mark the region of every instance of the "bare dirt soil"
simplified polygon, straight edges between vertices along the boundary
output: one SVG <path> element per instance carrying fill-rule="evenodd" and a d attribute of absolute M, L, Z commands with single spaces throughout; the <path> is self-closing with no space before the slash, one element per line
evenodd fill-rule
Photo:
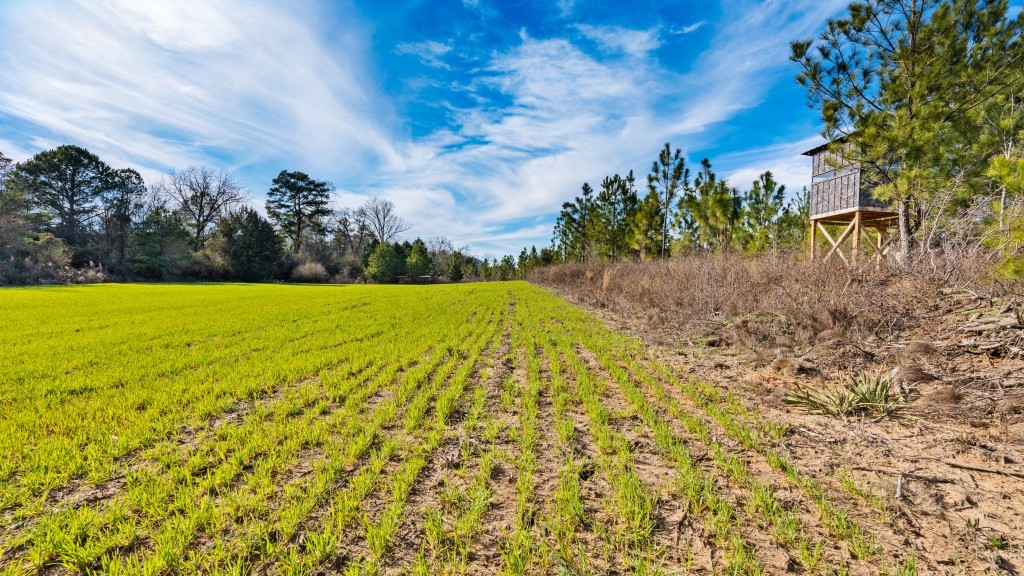
<path fill-rule="evenodd" d="M 885 547 L 903 548 L 917 556 L 919 573 L 954 574 L 1024 574 L 1024 336 L 1021 297 L 987 297 L 965 289 L 923 289 L 917 284 L 910 318 L 890 319 L 899 329 L 881 332 L 886 336 L 852 337 L 843 329 L 821 330 L 806 344 L 790 338 L 762 338 L 764 330 L 778 329 L 779 319 L 756 313 L 696 328 L 691 322 L 673 321 L 672 314 L 619 302 L 613 305 L 585 291 L 554 286 L 556 292 L 600 318 L 613 329 L 645 341 L 656 356 L 683 374 L 691 375 L 739 395 L 748 407 L 758 409 L 764 417 L 788 427 L 782 447 L 799 469 L 822 484 L 840 488 L 849 503 L 868 511 L 859 518 Z M 843 417 L 812 414 L 785 404 L 786 394 L 795 390 L 836 390 L 854 373 L 890 376 L 908 405 L 897 416 Z"/>

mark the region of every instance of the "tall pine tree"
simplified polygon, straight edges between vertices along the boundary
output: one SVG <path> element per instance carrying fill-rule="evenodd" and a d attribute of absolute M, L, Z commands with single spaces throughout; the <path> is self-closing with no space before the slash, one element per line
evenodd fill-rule
<path fill-rule="evenodd" d="M 307 231 L 318 235 L 326 233 L 325 218 L 332 214 L 328 205 L 333 187 L 327 182 L 314 180 L 302 172 L 281 171 L 273 181 L 274 186 L 268 191 L 266 206 L 267 214 L 281 229 L 290 242 L 293 252 L 300 252 L 303 233 Z"/>

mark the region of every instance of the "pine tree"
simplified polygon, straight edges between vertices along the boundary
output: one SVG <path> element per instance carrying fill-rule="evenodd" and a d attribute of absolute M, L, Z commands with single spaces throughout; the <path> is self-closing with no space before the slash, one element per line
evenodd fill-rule
<path fill-rule="evenodd" d="M 388 242 L 378 243 L 368 258 L 365 269 L 366 276 L 369 280 L 379 283 L 393 283 L 406 273 L 406 259 L 399 248 Z"/>
<path fill-rule="evenodd" d="M 651 172 L 648 176 L 648 187 L 650 192 L 656 195 L 661 204 L 661 228 L 660 256 L 664 258 L 668 255 L 669 239 L 669 228 L 671 216 L 671 208 L 675 201 L 678 194 L 689 186 L 689 170 L 685 168 L 685 161 L 681 154 L 681 150 L 677 148 L 673 154 L 670 144 L 666 142 L 657 159 L 652 165 Z"/>
<path fill-rule="evenodd" d="M 171 212 L 163 206 L 156 206 L 134 230 L 129 240 L 128 254 L 135 274 L 144 278 L 158 280 L 166 280 L 176 278 L 181 267 L 190 258 L 190 234 L 177 214 Z"/>
<path fill-rule="evenodd" d="M 984 169 L 987 158 L 969 158 L 975 123 L 969 120 L 975 112 L 1019 86 L 1024 65 L 1024 42 L 1020 41 L 1024 18 L 1007 19 L 1007 1 L 943 0 L 870 0 L 850 4 L 847 17 L 830 20 L 818 40 L 793 41 L 791 59 L 803 67 L 796 80 L 807 89 L 810 105 L 821 112 L 825 137 L 834 143 L 833 150 L 849 162 L 860 164 L 864 181 L 873 187 L 876 197 L 893 202 L 898 214 L 900 253 L 904 261 L 909 257 L 918 209 L 933 193 Z"/>
<path fill-rule="evenodd" d="M 219 220 L 214 236 L 207 245 L 207 249 L 217 254 L 226 261 L 232 278 L 240 281 L 253 282 L 267 280 L 272 276 L 276 262 L 283 256 L 283 242 L 275 227 L 252 208 L 242 207 L 236 211 L 230 212 Z"/>
<path fill-rule="evenodd" d="M 267 214 L 281 229 L 290 242 L 293 253 L 298 253 L 301 248 L 303 233 L 308 231 L 319 236 L 326 232 L 325 219 L 332 213 L 328 205 L 333 187 L 327 182 L 314 180 L 302 172 L 290 172 L 282 170 L 273 181 L 274 186 L 268 191 L 266 205 Z"/>
<path fill-rule="evenodd" d="M 661 226 L 664 219 L 664 212 L 662 208 L 662 204 L 657 192 L 650 190 L 640 203 L 633 217 L 630 221 L 630 245 L 642 259 L 652 258 L 660 254 L 661 242 Z"/>
<path fill-rule="evenodd" d="M 408 275 L 414 279 L 430 274 L 431 269 L 433 262 L 426 245 L 419 237 L 412 243 L 409 255 L 406 260 L 406 270 Z"/>
<path fill-rule="evenodd" d="M 613 261 L 626 256 L 628 251 L 629 223 L 637 208 L 636 190 L 633 186 L 633 175 L 631 170 L 627 177 L 623 178 L 616 174 L 603 180 L 601 186 L 601 190 L 597 195 L 595 203 L 597 247 L 599 253 Z"/>
<path fill-rule="evenodd" d="M 777 183 L 770 171 L 766 171 L 754 181 L 750 190 L 745 194 L 743 213 L 743 249 L 749 253 L 759 253 L 769 249 L 777 250 L 779 246 L 779 221 L 785 211 L 784 198 L 785 186 Z"/>
<path fill-rule="evenodd" d="M 555 230 L 555 241 L 565 260 L 576 261 L 584 261 L 593 246 L 593 241 L 596 235 L 597 223 L 596 204 L 592 189 L 588 183 L 583 183 L 581 195 L 576 197 L 573 202 L 563 203 L 561 211 L 556 221 Z"/>
<path fill-rule="evenodd" d="M 454 251 L 449 257 L 446 264 L 448 279 L 452 282 L 458 282 L 462 280 L 464 276 L 466 260 L 466 256 L 460 251 Z"/>
<path fill-rule="evenodd" d="M 733 230 L 739 218 L 743 200 L 736 189 L 730 188 L 724 180 L 719 180 L 711 168 L 710 160 L 706 158 L 701 161 L 701 170 L 694 179 L 693 187 L 688 189 L 681 202 L 682 206 L 692 217 L 697 229 L 696 237 L 698 246 L 707 250 L 725 249 L 730 246 Z"/>
<path fill-rule="evenodd" d="M 36 207 L 42 211 L 41 216 L 48 221 L 47 226 L 55 235 L 74 247 L 83 247 L 89 240 L 92 224 L 100 209 L 102 197 L 111 187 L 111 168 L 97 156 L 84 148 L 72 145 L 64 145 L 51 150 L 41 152 L 24 162 L 17 164 L 7 183 L 24 196 Z"/>

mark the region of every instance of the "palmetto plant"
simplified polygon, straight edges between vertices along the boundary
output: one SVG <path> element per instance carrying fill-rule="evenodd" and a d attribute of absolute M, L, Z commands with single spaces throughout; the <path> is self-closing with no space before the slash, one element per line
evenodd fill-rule
<path fill-rule="evenodd" d="M 784 401 L 788 405 L 803 409 L 809 412 L 828 415 L 845 416 L 858 414 L 889 415 L 897 413 L 907 406 L 902 396 L 894 385 L 892 379 L 884 375 L 862 373 L 850 377 L 845 387 L 829 391 L 824 390 L 804 389 L 788 393 Z"/>

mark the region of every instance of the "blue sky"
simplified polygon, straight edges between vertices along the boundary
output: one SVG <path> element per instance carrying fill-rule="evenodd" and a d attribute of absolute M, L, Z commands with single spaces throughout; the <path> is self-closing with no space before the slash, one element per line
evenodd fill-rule
<path fill-rule="evenodd" d="M 408 237 L 446 236 L 482 256 L 518 252 L 523 245 L 546 246 L 560 204 L 576 195 L 585 180 L 595 185 L 606 175 L 634 170 L 641 181 L 664 141 L 682 149 L 692 167 L 708 156 L 719 173 L 741 188 L 769 168 L 792 189 L 808 182 L 809 164 L 799 153 L 819 142 L 817 118 L 793 78 L 797 71 L 788 60 L 788 41 L 816 35 L 827 18 L 841 14 L 846 0 L 685 2 L 556 0 L 549 2 L 475 0 L 362 2 L 225 0 L 5 0 L 0 6 L 0 151 L 17 160 L 66 142 L 85 146 L 115 167 L 135 166 L 151 182 L 170 169 L 203 164 L 234 171 L 260 207 L 271 179 L 282 169 L 303 171 L 337 186 L 337 204 L 355 207 L 369 194 L 391 199 L 414 226 Z"/>

